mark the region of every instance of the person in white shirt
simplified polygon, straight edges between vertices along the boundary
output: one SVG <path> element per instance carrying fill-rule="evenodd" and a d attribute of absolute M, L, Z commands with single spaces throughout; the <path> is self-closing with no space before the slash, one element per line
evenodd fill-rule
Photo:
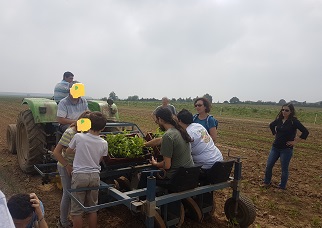
<path fill-rule="evenodd" d="M 88 117 L 91 123 L 91 127 L 87 133 L 77 133 L 72 139 L 66 151 L 67 154 L 71 154 L 75 153 L 75 157 L 73 163 L 73 167 L 71 185 L 71 189 L 76 189 L 88 187 L 99 187 L 100 183 L 100 169 L 101 171 L 100 161 L 102 161 L 103 157 L 108 155 L 108 142 L 100 137 L 100 133 L 105 127 L 107 121 L 101 112 L 91 112 Z M 76 192 L 74 194 L 78 201 L 82 203 L 85 206 L 96 206 L 98 202 L 98 189 L 96 190 L 91 190 Z M 71 214 L 74 228 L 81 228 L 83 225 L 83 217 L 82 219 L 83 212 L 81 206 L 73 200 L 71 202 Z M 89 227 L 97 227 L 97 211 L 88 212 L 88 221 Z"/>
<path fill-rule="evenodd" d="M 218 148 L 215 145 L 212 139 L 206 129 L 202 125 L 197 123 L 193 123 L 193 117 L 192 113 L 185 109 L 183 109 L 177 114 L 177 118 L 179 123 L 188 133 L 193 140 L 191 143 L 191 148 L 193 160 L 196 166 L 200 166 L 205 171 L 209 169 L 213 166 L 215 162 L 224 160 L 222 154 Z"/>
<path fill-rule="evenodd" d="M 12 217 L 8 209 L 6 200 L 5 196 L 1 190 L 0 191 L 0 224 L 4 227 L 11 228 L 15 228 Z"/>

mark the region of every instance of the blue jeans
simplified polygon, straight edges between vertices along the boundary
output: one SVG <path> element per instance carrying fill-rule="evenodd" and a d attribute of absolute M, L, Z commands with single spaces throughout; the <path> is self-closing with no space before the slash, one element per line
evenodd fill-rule
<path fill-rule="evenodd" d="M 281 175 L 281 180 L 279 186 L 280 188 L 285 189 L 288 180 L 289 172 L 288 167 L 289 169 L 289 164 L 293 154 L 293 148 L 278 149 L 273 146 L 271 149 L 270 153 L 267 160 L 264 183 L 267 184 L 271 184 L 272 172 L 273 167 L 278 159 L 280 158 L 282 172 Z"/>
<path fill-rule="evenodd" d="M 60 210 L 60 221 L 63 226 L 67 226 L 69 221 L 68 220 L 68 216 L 70 211 L 71 199 L 68 194 L 67 191 L 67 189 L 71 189 L 71 178 L 68 174 L 66 168 L 63 167 L 57 164 L 57 168 L 60 175 L 63 189 L 63 194 L 61 199 Z"/>

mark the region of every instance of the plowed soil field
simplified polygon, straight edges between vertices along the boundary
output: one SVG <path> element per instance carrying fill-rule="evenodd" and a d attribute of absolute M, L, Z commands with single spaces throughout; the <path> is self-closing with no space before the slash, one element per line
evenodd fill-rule
<path fill-rule="evenodd" d="M 273 186 L 267 190 L 259 186 L 263 177 L 266 161 L 273 139 L 268 127 L 270 120 L 233 119 L 215 116 L 219 121 L 219 135 L 217 145 L 226 159 L 228 150 L 233 154 L 242 157 L 243 163 L 241 193 L 253 201 L 256 208 L 257 217 L 251 227 L 322 227 L 322 170 L 321 166 L 322 160 L 322 126 L 303 124 L 309 129 L 310 134 L 307 140 L 297 145 L 290 166 L 290 175 L 287 190 L 281 190 L 275 187 L 279 183 L 280 173 L 280 164 L 276 163 L 273 172 Z M 19 112 L 27 107 L 20 106 L 20 100 L 0 98 L 0 188 L 8 198 L 15 193 L 24 192 L 35 192 L 41 199 L 45 205 L 46 219 L 50 227 L 55 227 L 59 213 L 59 207 L 61 192 L 54 184 L 42 185 L 40 176 L 33 176 L 25 174 L 20 170 L 16 156 L 9 153 L 6 143 L 6 132 L 8 124 L 15 123 Z M 117 206 L 100 210 L 98 215 L 99 221 L 99 227 L 145 227 L 141 217 L 133 215 L 125 206 Z M 213 215 L 204 219 L 201 224 L 186 218 L 182 227 L 233 227 L 227 220 L 224 213 L 224 203 L 231 195 L 231 189 L 226 189 L 215 192 L 216 211 Z M 152 111 L 147 108 L 137 108 L 126 106 L 120 106 L 119 110 L 122 120 L 134 122 L 145 132 L 155 131 L 156 126 L 150 116 Z"/>

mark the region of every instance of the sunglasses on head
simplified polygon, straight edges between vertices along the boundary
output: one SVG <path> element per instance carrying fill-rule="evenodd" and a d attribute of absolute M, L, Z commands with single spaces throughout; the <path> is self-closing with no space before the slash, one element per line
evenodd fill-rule
<path fill-rule="evenodd" d="M 197 104 L 193 105 L 196 107 L 200 107 L 204 104 Z"/>
<path fill-rule="evenodd" d="M 290 112 L 290 110 L 288 109 L 283 109 L 280 111 Z"/>

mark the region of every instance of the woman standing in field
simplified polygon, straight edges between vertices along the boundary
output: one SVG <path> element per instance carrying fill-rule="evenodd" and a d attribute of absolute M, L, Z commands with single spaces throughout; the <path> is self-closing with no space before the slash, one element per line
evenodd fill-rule
<path fill-rule="evenodd" d="M 216 142 L 217 134 L 218 121 L 211 115 L 209 115 L 211 105 L 207 98 L 201 97 L 203 98 L 198 98 L 194 101 L 194 105 L 196 109 L 197 112 L 198 113 L 193 116 L 193 121 L 194 123 L 198 123 L 205 127 L 207 131 L 213 140 L 215 142 Z"/>
<path fill-rule="evenodd" d="M 70 206 L 71 200 L 67 192 L 67 189 L 71 189 L 71 173 L 73 169 L 73 162 L 75 154 L 66 154 L 66 150 L 68 147 L 70 142 L 74 136 L 77 132 L 77 122 L 73 122 L 66 130 L 59 141 L 54 150 L 53 154 L 58 161 L 57 166 L 58 171 L 60 175 L 63 188 L 63 193 L 60 206 L 60 217 L 57 223 L 57 227 L 67 228 L 68 227 L 72 227 L 72 222 L 68 220 L 69 210 L 70 212 Z M 78 119 L 84 118 L 88 118 L 90 111 L 86 111 L 80 115 Z"/>
<path fill-rule="evenodd" d="M 273 167 L 278 159 L 280 158 L 282 172 L 281 175 L 281 180 L 278 188 L 282 189 L 286 189 L 286 185 L 288 180 L 289 170 L 288 171 L 290 161 L 293 154 L 293 148 L 301 139 L 305 140 L 308 136 L 309 132 L 300 122 L 295 116 L 295 110 L 293 104 L 289 103 L 283 105 L 277 117 L 269 126 L 273 135 L 275 135 L 275 139 L 272 146 L 270 153 L 267 160 L 264 182 L 262 187 L 268 187 L 271 185 L 272 171 Z M 301 131 L 301 135 L 296 137 L 297 129 Z"/>

